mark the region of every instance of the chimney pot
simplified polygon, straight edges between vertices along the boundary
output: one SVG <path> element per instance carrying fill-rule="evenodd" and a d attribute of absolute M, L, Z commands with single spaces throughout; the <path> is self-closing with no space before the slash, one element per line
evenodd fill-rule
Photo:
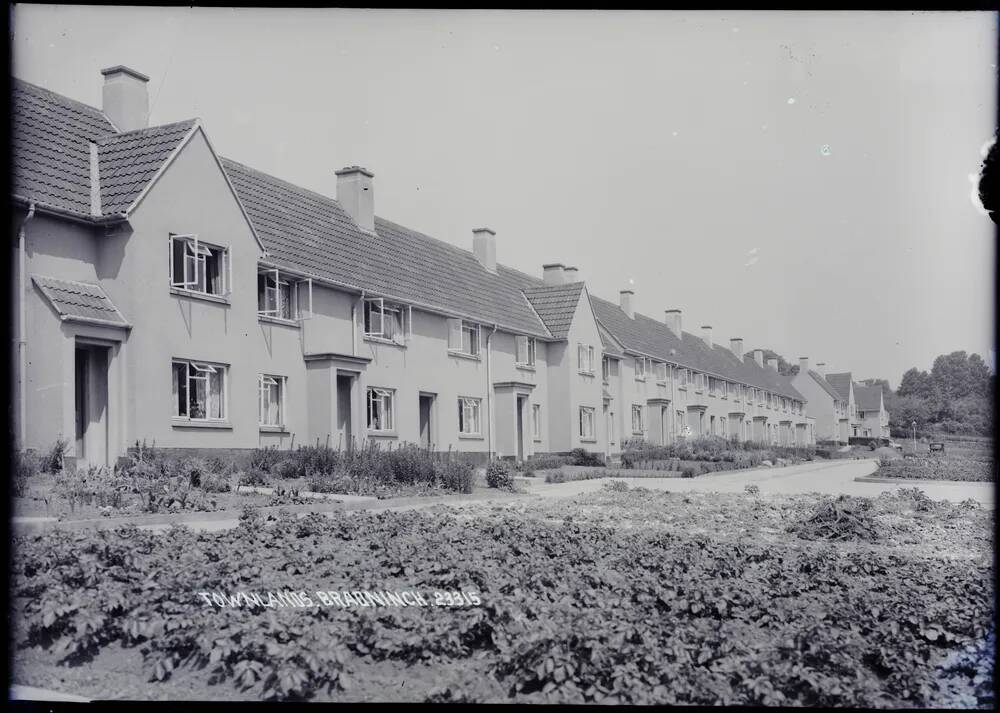
<path fill-rule="evenodd" d="M 703 339 L 709 348 L 713 347 L 712 334 L 712 327 L 709 325 L 704 325 L 701 327 Z"/>
<path fill-rule="evenodd" d="M 564 265 L 560 263 L 550 263 L 542 266 L 543 270 L 543 280 L 545 285 L 559 285 L 564 284 Z"/>
<path fill-rule="evenodd" d="M 738 359 L 742 360 L 743 356 L 743 338 L 732 338 L 730 341 L 730 349 Z"/>
<path fill-rule="evenodd" d="M 627 289 L 620 291 L 620 307 L 630 319 L 634 319 L 634 309 L 632 301 L 634 294 L 632 290 Z"/>
<path fill-rule="evenodd" d="M 682 339 L 682 314 L 680 309 L 672 309 L 670 310 L 665 310 L 665 322 L 670 330 L 678 339 Z"/>
<path fill-rule="evenodd" d="M 755 349 L 753 352 L 753 356 L 755 361 L 759 367 L 764 368 L 764 359 L 763 350 L 759 349 Z"/>
<path fill-rule="evenodd" d="M 476 258 L 485 269 L 492 273 L 496 274 L 496 246 L 495 231 L 489 228 L 478 228 L 473 230 L 473 251 Z"/>
<path fill-rule="evenodd" d="M 358 226 L 365 232 L 374 233 L 374 193 L 372 180 L 375 174 L 362 167 L 356 166 L 349 166 L 336 171 L 337 181 L 337 194 L 336 199 L 338 203 Z"/>
<path fill-rule="evenodd" d="M 130 68 L 120 65 L 100 70 L 104 80 L 102 95 L 102 111 L 120 132 L 125 132 L 147 128 L 149 115 L 148 94 L 147 84 L 150 78 Z"/>

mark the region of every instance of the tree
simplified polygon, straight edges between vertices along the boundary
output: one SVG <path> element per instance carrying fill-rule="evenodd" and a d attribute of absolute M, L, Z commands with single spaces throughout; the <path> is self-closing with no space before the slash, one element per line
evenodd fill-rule
<path fill-rule="evenodd" d="M 900 381 L 900 385 L 897 391 L 897 395 L 905 397 L 910 396 L 920 398 L 928 398 L 932 395 L 933 389 L 933 382 L 928 372 L 919 370 L 914 367 L 905 372 Z"/>
<path fill-rule="evenodd" d="M 1000 184 L 1000 175 L 998 175 L 998 147 L 995 139 L 982 165 L 978 189 L 980 200 L 992 219 L 996 223 L 1000 222 Z"/>
<path fill-rule="evenodd" d="M 783 375 L 791 377 L 799 373 L 799 366 L 796 364 L 792 364 L 785 360 L 784 357 L 770 349 L 763 349 L 765 364 L 769 358 L 778 358 L 778 372 Z"/>
<path fill-rule="evenodd" d="M 898 390 L 892 398 L 887 400 L 886 407 L 890 412 L 893 435 L 903 435 L 913 421 L 918 421 L 918 431 L 990 435 L 992 427 L 992 406 L 995 389 L 995 380 L 984 360 L 977 354 L 968 354 L 964 351 L 957 351 L 941 355 L 935 359 L 930 373 L 913 368 L 904 373 Z"/>

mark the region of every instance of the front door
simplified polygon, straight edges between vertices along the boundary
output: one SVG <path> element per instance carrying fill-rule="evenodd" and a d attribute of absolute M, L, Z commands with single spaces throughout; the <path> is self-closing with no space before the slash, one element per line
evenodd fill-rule
<path fill-rule="evenodd" d="M 351 396 L 354 379 L 352 375 L 338 374 L 336 378 L 337 390 L 337 417 L 338 447 L 350 451 L 353 447 L 353 437 L 352 400 Z"/>
<path fill-rule="evenodd" d="M 525 453 L 524 444 L 524 417 L 526 398 L 518 396 L 516 400 L 516 437 L 517 457 L 518 461 L 523 461 Z"/>
<path fill-rule="evenodd" d="M 75 350 L 75 381 L 74 385 L 75 397 L 75 455 L 81 465 L 104 466 L 108 464 L 108 381 L 109 347 L 78 344 Z"/>
<path fill-rule="evenodd" d="M 425 447 L 429 449 L 433 448 L 432 423 L 432 413 L 434 396 L 422 393 L 419 397 L 419 423 L 421 444 Z"/>

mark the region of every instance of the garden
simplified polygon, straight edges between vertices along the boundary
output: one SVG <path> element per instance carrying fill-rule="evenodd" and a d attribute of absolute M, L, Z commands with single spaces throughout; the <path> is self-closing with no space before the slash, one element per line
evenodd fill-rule
<path fill-rule="evenodd" d="M 751 485 L 741 495 L 653 492 L 610 479 L 602 491 L 568 501 L 517 500 L 404 512 L 270 515 L 247 508 L 239 527 L 220 533 L 196 533 L 179 525 L 160 535 L 129 527 L 75 533 L 55 531 L 14 540 L 12 584 L 13 681 L 97 698 L 254 700 L 411 701 L 776 705 L 888 707 L 992 707 L 994 634 L 993 514 L 974 503 L 935 502 L 913 488 L 874 498 L 801 496 L 761 498 Z M 359 591 L 412 590 L 425 592 L 429 606 L 321 606 L 315 594 L 310 606 L 215 606 L 198 593 Z M 439 606 L 431 592 L 450 593 Z"/>
<path fill-rule="evenodd" d="M 383 449 L 374 444 L 348 452 L 321 446 L 301 446 L 294 450 L 256 449 L 236 459 L 169 457 L 155 447 L 136 443 L 123 463 L 111 468 L 75 468 L 65 459 L 66 441 L 59 441 L 44 453 L 17 453 L 12 482 L 14 515 L 82 519 L 105 516 L 189 512 L 209 512 L 238 509 L 245 505 L 270 506 L 303 504 L 315 501 L 304 494 L 363 495 L 383 498 L 472 492 L 475 467 L 460 454 L 437 454 L 413 445 Z M 257 488 L 269 488 L 264 495 Z"/>
<path fill-rule="evenodd" d="M 891 478 L 923 480 L 994 482 L 998 479 L 996 463 L 991 454 L 974 454 L 970 455 L 954 452 L 943 455 L 929 454 L 893 459 L 881 458 L 876 476 Z"/>

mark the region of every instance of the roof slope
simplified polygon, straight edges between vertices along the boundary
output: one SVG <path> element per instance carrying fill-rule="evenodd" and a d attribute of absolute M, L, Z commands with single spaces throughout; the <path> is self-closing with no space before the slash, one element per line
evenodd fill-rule
<path fill-rule="evenodd" d="M 135 201 L 168 159 L 197 124 L 197 120 L 192 119 L 185 121 L 118 134 L 98 140 L 99 176 L 102 214 L 124 213 Z"/>
<path fill-rule="evenodd" d="M 90 217 L 90 153 L 88 143 L 116 133 L 112 124 L 99 110 L 24 81 L 12 79 L 12 157 L 13 161 L 12 192 L 17 196 L 33 202 L 85 217 Z"/>
<path fill-rule="evenodd" d="M 788 378 L 772 370 L 760 367 L 749 355 L 741 360 L 725 346 L 714 344 L 710 347 L 701 337 L 682 331 L 680 337 L 676 336 L 665 323 L 638 313 L 631 320 L 619 306 L 605 300 L 591 296 L 591 301 L 597 318 L 613 337 L 627 349 L 662 360 L 770 391 L 789 398 L 805 401 L 804 397 L 794 388 Z"/>
<path fill-rule="evenodd" d="M 128 326 L 128 322 L 99 285 L 95 284 L 71 281 L 36 275 L 32 275 L 33 280 L 61 317 L 69 319 L 95 320 Z"/>
<path fill-rule="evenodd" d="M 325 278 L 336 284 L 478 320 L 534 336 L 551 336 L 521 291 L 523 287 L 538 285 L 537 281 L 517 271 L 498 264 L 496 275 L 486 270 L 470 252 L 380 218 L 375 219 L 375 235 L 362 232 L 336 201 L 228 159 L 221 161 L 274 263 L 306 275 Z"/>
<path fill-rule="evenodd" d="M 852 382 L 852 377 L 850 372 L 842 373 L 828 374 L 825 378 L 829 383 L 837 392 L 841 400 L 849 402 Z"/>
<path fill-rule="evenodd" d="M 857 408 L 862 411 L 879 411 L 882 406 L 882 387 L 877 385 L 867 386 L 859 384 L 854 384 L 854 388 Z"/>
<path fill-rule="evenodd" d="M 561 285 L 555 285 L 536 287 L 529 287 L 524 290 L 524 294 L 554 338 L 563 339 L 567 337 L 580 297 L 584 283 L 577 282 Z"/>
<path fill-rule="evenodd" d="M 810 370 L 809 374 L 824 390 L 829 396 L 838 401 L 843 400 L 839 393 L 824 377 L 817 372 Z"/>

